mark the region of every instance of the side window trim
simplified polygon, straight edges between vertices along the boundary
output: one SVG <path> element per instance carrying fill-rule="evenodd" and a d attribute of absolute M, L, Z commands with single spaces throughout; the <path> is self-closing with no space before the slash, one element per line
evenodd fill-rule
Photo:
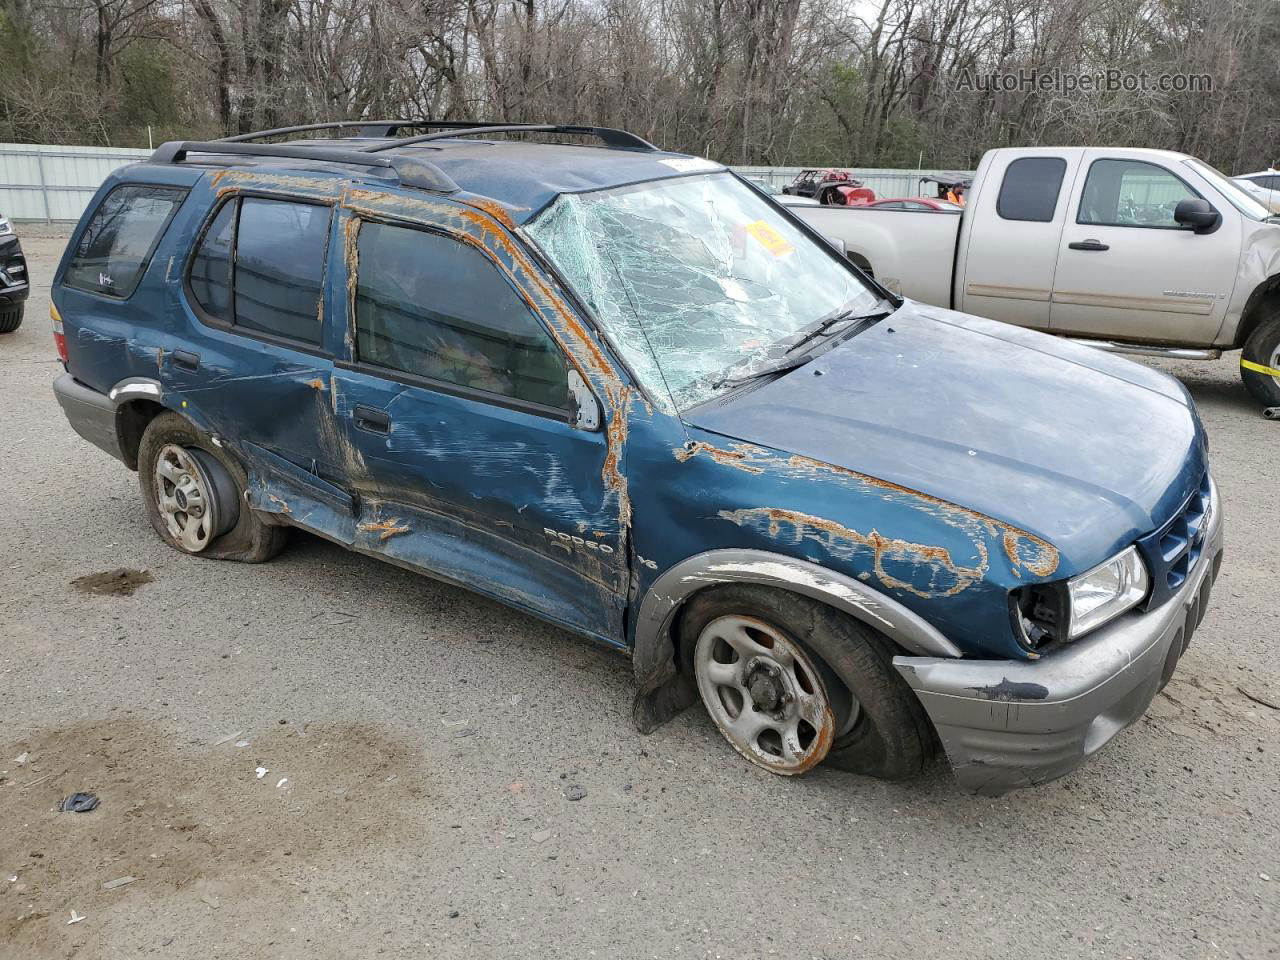
<path fill-rule="evenodd" d="M 316 344 L 238 325 L 234 322 L 236 257 L 239 234 L 241 201 L 246 198 L 257 198 L 327 207 L 330 211 L 330 235 L 333 227 L 333 212 L 337 206 L 332 202 L 275 194 L 263 191 L 248 190 L 234 193 L 224 198 L 210 210 L 187 254 L 183 269 L 183 294 L 189 308 L 202 324 L 237 336 L 259 341 L 327 359 L 334 357 L 324 344 L 324 331 L 322 326 L 320 343 Z M 191 286 L 191 272 L 196 258 L 209 231 L 220 213 L 229 204 L 235 204 L 235 210 L 231 237 L 229 290 L 232 318 L 228 321 L 211 315 L 202 307 Z M 330 253 L 328 241 L 324 259 L 324 275 L 328 273 Z M 325 317 L 330 313 L 326 302 Z M 322 300 L 325 287 L 322 283 Z"/>
<path fill-rule="evenodd" d="M 1177 180 L 1194 198 L 1207 199 L 1183 178 L 1171 169 L 1147 160 L 1112 156 L 1114 157 L 1095 157 L 1089 162 L 1076 204 L 1076 212 L 1075 223 L 1082 226 L 1139 229 L 1169 230 L 1182 232 L 1185 228 L 1173 225 L 1106 223 L 1080 219 L 1088 186 L 1089 177 L 1095 165 L 1101 162 L 1122 162 L 1144 164 L 1160 171 Z"/>
<path fill-rule="evenodd" d="M 66 275 L 75 259 L 74 254 L 68 262 L 68 268 L 61 280 L 62 285 L 93 296 L 101 297 L 111 302 L 124 302 L 130 299 L 140 286 L 143 278 L 150 268 L 155 253 L 166 234 L 173 220 L 185 202 L 190 193 L 190 188 L 169 184 L 158 184 L 139 181 L 127 181 L 116 184 L 102 199 L 94 209 L 93 214 L 84 220 L 84 229 L 74 238 L 77 246 L 83 238 L 83 233 L 111 197 L 120 190 L 132 187 L 152 187 L 171 190 L 181 196 L 169 213 L 153 240 L 147 251 L 133 284 L 127 293 L 117 296 L 72 282 Z"/>
<path fill-rule="evenodd" d="M 359 260 L 357 255 L 355 282 L 348 283 L 352 294 L 346 298 L 347 326 L 352 335 L 351 360 L 335 360 L 335 366 L 442 393 L 571 424 L 574 411 L 541 404 L 537 402 L 385 366 L 361 357 L 356 306 L 359 272 Z M 470 242 L 463 236 L 437 224 L 352 213 L 352 218 L 358 221 L 362 231 L 365 224 L 377 224 L 410 230 L 459 244 L 475 251 L 495 268 L 498 274 L 517 296 L 548 342 L 560 355 L 568 371 L 577 368 L 547 327 L 541 314 L 529 306 L 522 291 L 517 287 L 488 249 Z"/>

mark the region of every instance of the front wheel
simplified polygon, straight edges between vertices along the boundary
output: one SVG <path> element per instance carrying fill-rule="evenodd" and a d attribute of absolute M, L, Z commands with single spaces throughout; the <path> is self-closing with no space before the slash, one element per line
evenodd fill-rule
<path fill-rule="evenodd" d="M 1250 336 L 1244 347 L 1241 358 L 1241 378 L 1246 388 L 1255 399 L 1266 407 L 1280 406 L 1280 316 L 1275 316 L 1261 324 Z"/>
<path fill-rule="evenodd" d="M 0 306 L 0 334 L 15 332 L 21 325 L 24 314 L 24 303 Z"/>
<path fill-rule="evenodd" d="M 843 769 L 893 781 L 919 775 L 933 750 L 933 733 L 918 699 L 892 666 L 893 648 L 885 638 L 859 622 L 812 599 L 769 588 L 738 584 L 707 591 L 694 598 L 681 621 L 680 642 L 709 715 L 735 750 L 757 765 L 784 776 L 804 773 L 824 761 Z"/>

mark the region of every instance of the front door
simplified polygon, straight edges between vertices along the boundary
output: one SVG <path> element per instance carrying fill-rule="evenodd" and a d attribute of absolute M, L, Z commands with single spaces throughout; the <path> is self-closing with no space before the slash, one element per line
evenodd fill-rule
<path fill-rule="evenodd" d="M 612 643 L 620 643 L 628 573 L 624 519 L 607 481 L 613 464 L 606 432 L 573 426 L 568 383 L 571 365 L 531 305 L 536 299 L 515 284 L 479 239 L 428 224 L 412 225 L 356 220 L 343 234 L 358 230 L 353 257 L 348 254 L 351 355 L 334 370 L 337 407 L 360 465 L 352 477 L 359 502 L 356 547 L 426 570 Z"/>
<path fill-rule="evenodd" d="M 1162 165 L 1101 150 L 1086 151 L 1084 175 L 1077 178 L 1070 214 L 1059 245 L 1051 315 L 1052 333 L 1149 343 L 1201 345 L 1212 343 L 1222 324 L 1235 279 L 1241 241 L 1237 217 L 1227 217 L 1212 233 L 1202 234 L 1181 227 L 1172 216 L 1179 201 L 1201 197 L 1187 181 Z"/>

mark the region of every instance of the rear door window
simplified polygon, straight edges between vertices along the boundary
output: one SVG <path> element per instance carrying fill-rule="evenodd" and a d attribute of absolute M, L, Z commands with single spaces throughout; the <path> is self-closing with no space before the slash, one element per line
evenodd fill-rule
<path fill-rule="evenodd" d="M 445 236 L 367 221 L 361 225 L 358 241 L 358 280 L 355 305 L 358 360 L 430 381 L 562 411 L 568 407 L 567 369 L 563 354 L 503 275 L 481 253 Z"/>
<path fill-rule="evenodd" d="M 322 340 L 322 298 L 331 215 L 330 206 L 256 197 L 247 197 L 225 203 L 205 230 L 192 257 L 187 277 L 189 294 L 204 319 L 229 324 L 239 329 L 316 347 Z"/>
<path fill-rule="evenodd" d="M 161 236 L 188 192 L 183 188 L 140 184 L 129 184 L 115 188 L 102 201 L 77 241 L 73 258 L 64 276 L 67 285 L 109 297 L 124 299 L 132 295 L 148 265 Z"/>
<path fill-rule="evenodd" d="M 1052 222 L 1067 165 L 1065 159 L 1048 157 L 1027 157 L 1013 160 L 1007 167 L 997 200 L 997 213 L 1004 220 L 1038 222 Z"/>
<path fill-rule="evenodd" d="M 321 339 L 320 304 L 331 211 L 330 207 L 247 197 L 241 201 L 235 258 L 234 297 L 236 326 L 318 345 Z"/>

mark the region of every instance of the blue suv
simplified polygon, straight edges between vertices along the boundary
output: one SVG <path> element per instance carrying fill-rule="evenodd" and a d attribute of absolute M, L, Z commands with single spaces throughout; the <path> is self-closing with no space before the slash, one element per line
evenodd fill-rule
<path fill-rule="evenodd" d="M 713 161 L 665 152 L 627 132 L 594 127 L 396 122 L 289 127 L 220 141 L 172 143 L 107 179 L 77 228 L 53 284 L 55 334 L 66 370 L 54 389 L 73 428 L 136 472 L 155 533 L 184 554 L 259 563 L 280 552 L 292 527 L 501 600 L 631 656 L 638 687 L 633 719 L 646 733 L 699 699 L 732 747 L 777 774 L 799 774 L 821 763 L 889 779 L 917 774 L 940 743 L 964 787 L 993 794 L 1062 776 L 1136 720 L 1170 676 L 1203 616 L 1222 555 L 1222 511 L 1209 473 L 1205 435 L 1186 390 L 1169 376 L 1084 346 L 893 296 L 780 206 Z"/>

